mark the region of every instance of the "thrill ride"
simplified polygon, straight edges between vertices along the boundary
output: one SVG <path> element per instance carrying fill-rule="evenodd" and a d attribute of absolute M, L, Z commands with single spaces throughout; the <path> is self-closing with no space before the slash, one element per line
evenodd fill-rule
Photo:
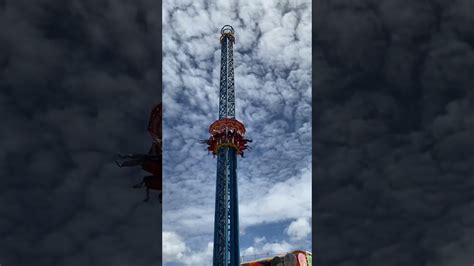
<path fill-rule="evenodd" d="M 244 156 L 244 151 L 248 149 L 247 142 L 251 141 L 245 138 L 245 127 L 243 123 L 235 119 L 235 102 L 234 79 L 233 52 L 233 44 L 235 43 L 234 28 L 226 24 L 221 30 L 221 35 L 220 39 L 221 49 L 220 86 L 219 93 L 219 119 L 211 124 L 209 128 L 210 138 L 201 142 L 208 145 L 207 150 L 217 157 L 217 170 L 214 233 L 213 266 L 240 266 L 239 237 L 238 208 L 237 173 L 237 155 Z"/>
<path fill-rule="evenodd" d="M 141 182 L 133 186 L 133 188 L 140 188 L 144 186 L 146 187 L 146 197 L 143 201 L 147 201 L 150 199 L 149 192 L 150 189 L 159 191 L 160 202 L 162 202 L 162 129 L 162 107 L 161 103 L 153 108 L 149 119 L 148 130 L 152 138 L 152 145 L 147 154 L 117 154 L 118 158 L 115 163 L 120 167 L 125 167 L 140 166 L 145 171 L 151 174 L 143 178 Z"/>
<path fill-rule="evenodd" d="M 243 263 L 239 264 L 242 266 L 312 266 L 312 253 L 308 251 L 300 250 L 296 250 L 291 252 L 273 257 L 256 260 Z"/>

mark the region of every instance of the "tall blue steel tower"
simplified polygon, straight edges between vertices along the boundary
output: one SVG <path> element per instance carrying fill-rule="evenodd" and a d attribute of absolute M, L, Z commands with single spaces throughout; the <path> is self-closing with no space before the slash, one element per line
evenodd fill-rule
<path fill-rule="evenodd" d="M 234 80 L 233 53 L 233 44 L 235 43 L 234 30 L 231 26 L 225 25 L 221 30 L 221 60 L 220 79 L 219 102 L 219 119 L 209 126 L 210 138 L 204 142 L 208 144 L 208 150 L 212 152 L 217 158 L 216 200 L 215 205 L 214 241 L 213 258 L 213 266 L 240 266 L 239 241 L 238 203 L 237 176 L 236 170 L 237 166 L 237 155 L 243 156 L 244 150 L 248 149 L 247 142 L 252 141 L 245 138 L 245 129 L 244 124 L 235 119 L 235 103 Z"/>

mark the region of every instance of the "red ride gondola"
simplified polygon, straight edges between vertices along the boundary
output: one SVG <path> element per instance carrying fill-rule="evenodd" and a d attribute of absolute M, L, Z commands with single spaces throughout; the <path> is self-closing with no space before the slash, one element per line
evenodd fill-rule
<path fill-rule="evenodd" d="M 118 154 L 119 159 L 115 163 L 120 167 L 140 166 L 151 175 L 145 176 L 141 182 L 133 186 L 133 188 L 140 188 L 144 185 L 146 188 L 146 197 L 144 201 L 150 200 L 149 191 L 151 189 L 159 191 L 160 202 L 162 202 L 162 144 L 161 146 L 162 138 L 162 106 L 160 103 L 152 110 L 149 121 L 148 130 L 152 138 L 152 145 L 148 153 L 149 154 L 126 154 L 128 155 Z"/>

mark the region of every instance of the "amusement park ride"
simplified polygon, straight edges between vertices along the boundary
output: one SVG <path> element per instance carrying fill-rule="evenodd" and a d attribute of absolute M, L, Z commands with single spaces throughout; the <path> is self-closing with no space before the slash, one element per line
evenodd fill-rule
<path fill-rule="evenodd" d="M 275 256 L 252 261 L 244 262 L 239 265 L 242 266 L 312 266 L 312 253 L 308 251 L 300 250 L 296 250 L 288 253 Z"/>
<path fill-rule="evenodd" d="M 221 30 L 221 36 L 220 40 L 221 48 L 220 86 L 219 93 L 219 119 L 213 122 L 209 127 L 209 138 L 200 142 L 207 145 L 207 150 L 217 158 L 217 171 L 215 208 L 214 231 L 213 266 L 312 266 L 312 252 L 298 250 L 264 259 L 245 262 L 241 262 L 239 242 L 239 225 L 237 179 L 237 155 L 244 156 L 244 151 L 251 149 L 247 144 L 252 140 L 245 138 L 246 129 L 243 123 L 235 119 L 234 67 L 233 62 L 233 44 L 235 43 L 234 30 L 231 26 L 225 25 Z M 152 146 L 147 154 L 118 154 L 117 166 L 123 167 L 139 166 L 151 175 L 145 176 L 142 181 L 132 187 L 137 188 L 146 187 L 146 201 L 150 200 L 149 191 L 151 189 L 160 191 L 160 201 L 161 203 L 162 181 L 162 108 L 160 103 L 152 110 L 149 121 L 148 130 L 152 138 Z"/>
<path fill-rule="evenodd" d="M 142 169 L 151 174 L 152 175 L 145 176 L 141 182 L 133 186 L 133 188 L 140 188 L 144 186 L 146 187 L 146 197 L 143 201 L 147 201 L 150 199 L 149 192 L 150 189 L 159 191 L 160 203 L 162 200 L 162 106 L 161 103 L 155 107 L 151 113 L 148 126 L 148 130 L 152 138 L 152 146 L 147 154 L 118 154 L 118 160 L 116 160 L 116 164 L 121 167 L 141 166 Z"/>
<path fill-rule="evenodd" d="M 217 157 L 217 170 L 214 233 L 213 266 L 297 266 L 306 266 L 311 265 L 311 253 L 299 251 L 290 252 L 284 255 L 241 264 L 239 246 L 239 227 L 237 177 L 237 155 L 244 156 L 244 151 L 250 148 L 247 144 L 252 141 L 244 137 L 246 132 L 244 124 L 235 118 L 234 62 L 233 57 L 233 45 L 235 41 L 234 30 L 232 26 L 226 24 L 221 30 L 220 40 L 221 50 L 220 86 L 219 93 L 219 119 L 213 122 L 209 127 L 210 138 L 201 142 L 208 145 L 207 150 Z"/>
<path fill-rule="evenodd" d="M 235 41 L 234 30 L 231 26 L 225 25 L 221 30 L 221 35 L 220 39 L 221 49 L 220 86 L 219 93 L 219 119 L 212 123 L 209 127 L 210 138 L 201 142 L 208 145 L 207 150 L 217 157 L 217 171 L 215 209 L 214 232 L 213 266 L 236 266 L 240 264 L 239 240 L 238 205 L 237 178 L 237 155 L 243 156 L 244 152 L 248 147 L 246 143 L 251 141 L 245 138 L 245 129 L 244 124 L 235 119 L 235 102 L 234 79 L 233 52 L 233 45 Z"/>

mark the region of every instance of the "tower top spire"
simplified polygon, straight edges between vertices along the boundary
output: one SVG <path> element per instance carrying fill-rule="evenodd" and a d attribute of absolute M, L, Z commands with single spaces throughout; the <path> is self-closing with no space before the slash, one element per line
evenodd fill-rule
<path fill-rule="evenodd" d="M 221 30 L 221 34 L 229 33 L 234 34 L 234 30 L 232 26 L 228 25 L 224 25 L 226 26 L 223 26 Z"/>
<path fill-rule="evenodd" d="M 220 40 L 222 44 L 223 40 L 227 37 L 232 43 L 235 43 L 234 30 L 234 28 L 233 27 L 229 25 L 226 25 L 221 28 L 221 36 Z"/>

